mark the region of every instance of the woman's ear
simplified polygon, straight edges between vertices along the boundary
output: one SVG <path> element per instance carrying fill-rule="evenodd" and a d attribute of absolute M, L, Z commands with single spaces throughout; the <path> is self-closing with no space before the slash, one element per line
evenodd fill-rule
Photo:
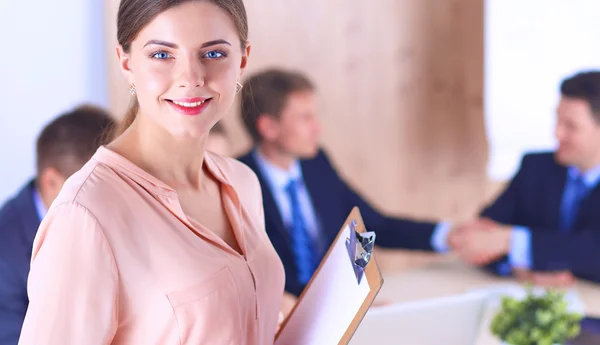
<path fill-rule="evenodd" d="M 116 49 L 117 57 L 119 61 L 119 65 L 122 72 L 128 82 L 128 85 L 135 84 L 132 71 L 131 66 L 130 54 L 126 52 L 121 45 L 117 45 Z"/>
<path fill-rule="evenodd" d="M 240 80 L 241 78 L 241 77 L 244 73 L 246 69 L 248 61 L 251 51 L 251 45 L 249 41 L 246 41 L 246 47 L 243 52 L 240 67 Z"/>

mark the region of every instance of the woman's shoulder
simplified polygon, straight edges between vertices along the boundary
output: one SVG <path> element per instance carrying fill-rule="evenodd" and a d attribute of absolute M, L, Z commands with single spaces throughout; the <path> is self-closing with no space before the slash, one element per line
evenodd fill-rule
<path fill-rule="evenodd" d="M 88 162 L 78 171 L 68 178 L 64 184 L 60 192 L 51 206 L 66 204 L 77 204 L 94 213 L 101 207 L 103 209 L 110 205 L 118 207 L 119 200 L 123 200 L 120 196 L 123 192 L 124 181 L 115 171 L 108 166 L 93 159 Z"/>
<path fill-rule="evenodd" d="M 256 175 L 253 170 L 243 163 L 233 158 L 219 155 L 211 152 L 207 152 L 207 158 L 211 160 L 215 165 L 224 179 L 236 190 L 242 202 L 247 205 L 252 204 L 257 204 L 257 199 L 261 205 L 262 203 L 262 196 L 260 183 Z"/>
<path fill-rule="evenodd" d="M 236 159 L 229 157 L 219 155 L 211 152 L 207 152 L 207 158 L 211 159 L 216 165 L 225 179 L 232 183 L 235 187 L 242 186 L 252 185 L 252 187 L 260 187 L 259 182 L 257 177 L 253 170 L 243 163 Z"/>

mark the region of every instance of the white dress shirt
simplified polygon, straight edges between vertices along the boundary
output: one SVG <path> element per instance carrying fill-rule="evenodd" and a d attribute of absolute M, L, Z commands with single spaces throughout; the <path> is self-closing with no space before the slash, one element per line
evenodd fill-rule
<path fill-rule="evenodd" d="M 288 170 L 283 169 L 273 164 L 257 149 L 252 152 L 261 172 L 265 179 L 274 198 L 285 226 L 288 230 L 292 224 L 292 208 L 286 188 L 286 187 L 291 180 L 299 181 L 299 186 L 298 195 L 301 211 L 309 234 L 315 243 L 321 244 L 320 227 L 313 204 L 307 189 L 304 183 L 301 167 L 299 161 L 294 161 Z"/>

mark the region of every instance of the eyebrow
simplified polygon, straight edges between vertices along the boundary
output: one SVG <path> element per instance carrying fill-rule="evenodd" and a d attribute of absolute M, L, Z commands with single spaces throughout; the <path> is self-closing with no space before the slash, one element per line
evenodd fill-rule
<path fill-rule="evenodd" d="M 159 40 L 150 40 L 143 46 L 145 47 L 149 45 L 160 45 L 168 47 L 173 49 L 177 49 L 178 47 L 175 43 Z M 223 39 L 216 39 L 218 40 L 214 40 L 206 42 L 202 44 L 201 48 L 205 48 L 220 44 L 225 44 L 231 46 L 231 43 Z"/>
<path fill-rule="evenodd" d="M 159 40 L 150 40 L 143 46 L 145 47 L 149 45 L 160 45 L 175 49 L 178 47 L 176 44 L 170 42 Z"/>
<path fill-rule="evenodd" d="M 205 48 L 220 44 L 225 44 L 231 46 L 231 44 L 227 41 L 223 39 L 216 39 L 218 40 L 214 40 L 206 42 L 203 44 L 202 44 L 201 48 Z"/>

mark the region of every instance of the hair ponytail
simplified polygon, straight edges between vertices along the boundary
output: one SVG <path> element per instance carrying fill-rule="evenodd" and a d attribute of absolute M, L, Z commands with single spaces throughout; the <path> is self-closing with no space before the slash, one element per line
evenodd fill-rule
<path fill-rule="evenodd" d="M 129 108 L 125 114 L 120 122 L 115 127 L 112 134 L 112 139 L 115 139 L 121 135 L 129 128 L 136 118 L 137 114 L 139 110 L 139 104 L 137 100 L 137 97 L 133 97 Z"/>

